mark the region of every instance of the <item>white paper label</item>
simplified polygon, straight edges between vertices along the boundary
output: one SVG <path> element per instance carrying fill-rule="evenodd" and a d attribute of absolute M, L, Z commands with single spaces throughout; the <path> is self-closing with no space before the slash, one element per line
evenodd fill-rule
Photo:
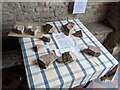
<path fill-rule="evenodd" d="M 73 10 L 73 14 L 84 13 L 85 13 L 87 2 L 89 0 L 75 0 Z"/>

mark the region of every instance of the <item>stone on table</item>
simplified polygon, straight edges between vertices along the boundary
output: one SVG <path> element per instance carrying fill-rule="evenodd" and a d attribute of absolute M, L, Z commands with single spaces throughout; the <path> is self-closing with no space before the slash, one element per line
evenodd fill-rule
<path fill-rule="evenodd" d="M 29 34 L 30 35 L 36 36 L 36 35 L 38 31 L 38 27 L 36 26 L 27 26 L 27 29 L 26 27 L 25 33 Z"/>
<path fill-rule="evenodd" d="M 37 52 L 41 50 L 41 48 L 42 50 L 44 46 L 41 44 L 37 44 L 37 46 L 36 44 L 34 48 L 33 46 L 34 51 Z"/>
<path fill-rule="evenodd" d="M 99 48 L 95 47 L 96 46 L 89 45 L 87 51 L 87 53 L 91 55 L 96 57 L 100 56 L 101 53 Z"/>
<path fill-rule="evenodd" d="M 50 42 L 50 38 L 45 36 L 44 36 L 40 39 L 43 40 L 45 42 Z"/>
<path fill-rule="evenodd" d="M 71 32 L 72 34 L 73 29 L 75 29 L 75 24 L 73 22 L 69 22 L 65 25 L 64 26 L 64 30 L 62 30 L 64 34 L 68 36 Z"/>
<path fill-rule="evenodd" d="M 54 53 L 50 53 L 45 55 L 44 55 L 37 59 L 39 66 L 45 69 L 53 62 L 57 59 L 57 57 Z"/>
<path fill-rule="evenodd" d="M 74 35 L 72 36 L 78 37 L 82 37 L 83 36 L 81 31 L 77 31 L 71 35 Z"/>
<path fill-rule="evenodd" d="M 45 34 L 52 33 L 53 31 L 53 26 L 49 24 L 47 24 L 43 26 L 43 30 Z"/>
<path fill-rule="evenodd" d="M 25 29 L 26 28 L 22 25 L 15 25 L 13 31 L 14 32 L 18 34 L 23 34 Z"/>
<path fill-rule="evenodd" d="M 62 54 L 62 56 L 57 58 L 57 62 L 62 63 L 69 63 L 75 60 L 76 60 L 76 56 L 72 53 L 70 52 L 66 52 Z"/>

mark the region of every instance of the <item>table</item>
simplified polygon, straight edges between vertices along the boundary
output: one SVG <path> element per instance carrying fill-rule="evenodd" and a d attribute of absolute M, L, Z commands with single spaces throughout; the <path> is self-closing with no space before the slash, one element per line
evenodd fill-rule
<path fill-rule="evenodd" d="M 76 60 L 70 63 L 65 64 L 63 63 L 61 64 L 57 62 L 56 61 L 51 64 L 50 65 L 47 69 L 40 68 L 38 64 L 36 63 L 37 57 L 39 57 L 42 55 L 46 54 L 55 49 L 59 49 L 52 35 L 46 35 L 51 38 L 51 41 L 49 43 L 41 41 L 42 40 L 31 38 L 21 38 L 19 39 L 22 50 L 23 58 L 24 58 L 24 62 L 26 73 L 28 84 L 30 89 L 41 88 L 70 88 L 86 83 L 91 80 L 102 77 L 104 75 L 109 71 L 113 69 L 118 63 L 117 61 L 105 48 L 93 35 L 78 19 L 75 19 L 71 20 L 65 20 L 61 21 L 47 22 L 52 25 L 56 28 L 56 32 L 59 33 L 61 32 L 61 26 L 65 25 L 66 23 L 71 22 L 75 23 L 75 30 L 81 30 L 83 34 L 83 36 L 82 38 L 74 37 L 74 39 L 82 51 L 85 47 L 86 49 L 88 45 L 93 45 L 99 48 L 100 48 L 101 54 L 99 57 L 95 57 L 88 55 L 85 54 L 81 52 L 79 54 L 79 58 Z M 34 52 L 32 49 L 32 47 L 39 43 L 45 45 L 45 48 L 42 50 L 38 52 Z M 93 62 L 95 61 L 96 63 Z"/>

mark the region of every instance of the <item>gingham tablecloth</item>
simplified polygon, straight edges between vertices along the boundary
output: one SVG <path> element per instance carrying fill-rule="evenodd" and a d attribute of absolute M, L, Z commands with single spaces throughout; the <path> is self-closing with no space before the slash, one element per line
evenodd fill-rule
<path fill-rule="evenodd" d="M 39 67 L 39 65 L 35 62 L 37 61 L 37 57 L 41 57 L 40 56 L 48 53 L 53 50 L 58 49 L 59 49 L 53 37 L 53 35 L 46 35 L 51 38 L 51 41 L 48 43 L 42 41 L 38 39 L 30 38 L 20 38 L 20 42 L 22 50 L 24 61 L 25 68 L 28 82 L 29 88 L 33 88 L 31 89 L 38 88 L 69 88 L 74 87 L 78 85 L 86 83 L 91 80 L 102 77 L 104 75 L 118 64 L 117 60 L 108 52 L 105 48 L 91 33 L 78 19 L 73 19 L 75 20 L 67 20 L 61 21 L 47 22 L 50 24 L 56 27 L 56 32 L 60 33 L 61 31 L 61 27 L 67 23 L 70 22 L 74 22 L 75 24 L 75 29 L 76 31 L 81 30 L 83 34 L 83 36 L 82 38 L 74 37 L 74 39 L 81 50 L 85 49 L 89 45 L 93 45 L 101 49 L 101 54 L 99 57 L 95 57 L 87 55 L 81 52 L 79 53 L 79 57 L 74 61 L 70 63 L 65 64 L 61 64 L 57 62 L 56 61 L 51 64 L 50 65 L 47 69 L 43 69 Z M 45 46 L 44 49 L 38 52 L 34 52 L 32 48 L 34 46 L 39 43 L 40 43 L 44 45 Z"/>

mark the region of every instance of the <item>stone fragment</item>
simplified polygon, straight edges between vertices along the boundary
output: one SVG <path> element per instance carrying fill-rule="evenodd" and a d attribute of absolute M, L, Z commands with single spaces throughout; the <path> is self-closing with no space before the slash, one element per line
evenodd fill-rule
<path fill-rule="evenodd" d="M 65 26 L 64 25 L 64 30 L 62 31 L 67 37 L 69 34 L 70 30 Z"/>
<path fill-rule="evenodd" d="M 68 36 L 72 29 L 73 30 L 75 28 L 75 24 L 72 22 L 68 22 L 64 27 L 63 33 Z"/>
<path fill-rule="evenodd" d="M 60 63 L 64 63 L 62 57 L 58 57 L 56 61 Z"/>
<path fill-rule="evenodd" d="M 36 36 L 37 32 L 38 32 L 38 30 L 37 26 L 27 26 L 27 30 L 26 28 L 25 33 Z"/>
<path fill-rule="evenodd" d="M 23 34 L 25 29 L 26 28 L 22 25 L 15 25 L 13 31 L 14 32 L 19 34 Z"/>
<path fill-rule="evenodd" d="M 78 37 L 82 37 L 83 36 L 81 31 L 77 31 L 71 35 Z"/>
<path fill-rule="evenodd" d="M 41 50 L 41 48 L 42 50 L 44 46 L 40 44 L 38 44 L 34 47 L 34 51 L 37 52 Z"/>
<path fill-rule="evenodd" d="M 101 53 L 99 48 L 95 47 L 96 46 L 89 45 L 87 51 L 87 53 L 91 55 L 96 57 L 100 56 Z"/>
<path fill-rule="evenodd" d="M 53 27 L 52 25 L 48 24 L 47 24 L 43 26 L 44 33 L 50 33 L 50 32 Z"/>
<path fill-rule="evenodd" d="M 38 58 L 37 62 L 38 61 L 39 66 L 45 68 L 45 69 L 53 62 L 57 59 L 57 56 L 53 53 L 49 53 L 51 54 L 44 55 L 39 58 Z"/>
<path fill-rule="evenodd" d="M 62 63 L 69 63 L 75 60 L 76 60 L 76 56 L 72 53 L 70 52 L 66 52 L 62 54 L 62 56 L 57 58 L 57 62 Z"/>
<path fill-rule="evenodd" d="M 45 42 L 50 42 L 50 38 L 45 36 L 44 36 L 40 39 L 43 40 Z"/>
<path fill-rule="evenodd" d="M 75 29 L 75 24 L 72 22 L 68 22 L 66 25 L 66 27 L 70 30 L 71 30 Z"/>
<path fill-rule="evenodd" d="M 73 61 L 72 56 L 68 53 L 70 52 L 66 52 L 62 54 L 62 58 L 64 63 L 68 62 L 72 62 Z"/>

